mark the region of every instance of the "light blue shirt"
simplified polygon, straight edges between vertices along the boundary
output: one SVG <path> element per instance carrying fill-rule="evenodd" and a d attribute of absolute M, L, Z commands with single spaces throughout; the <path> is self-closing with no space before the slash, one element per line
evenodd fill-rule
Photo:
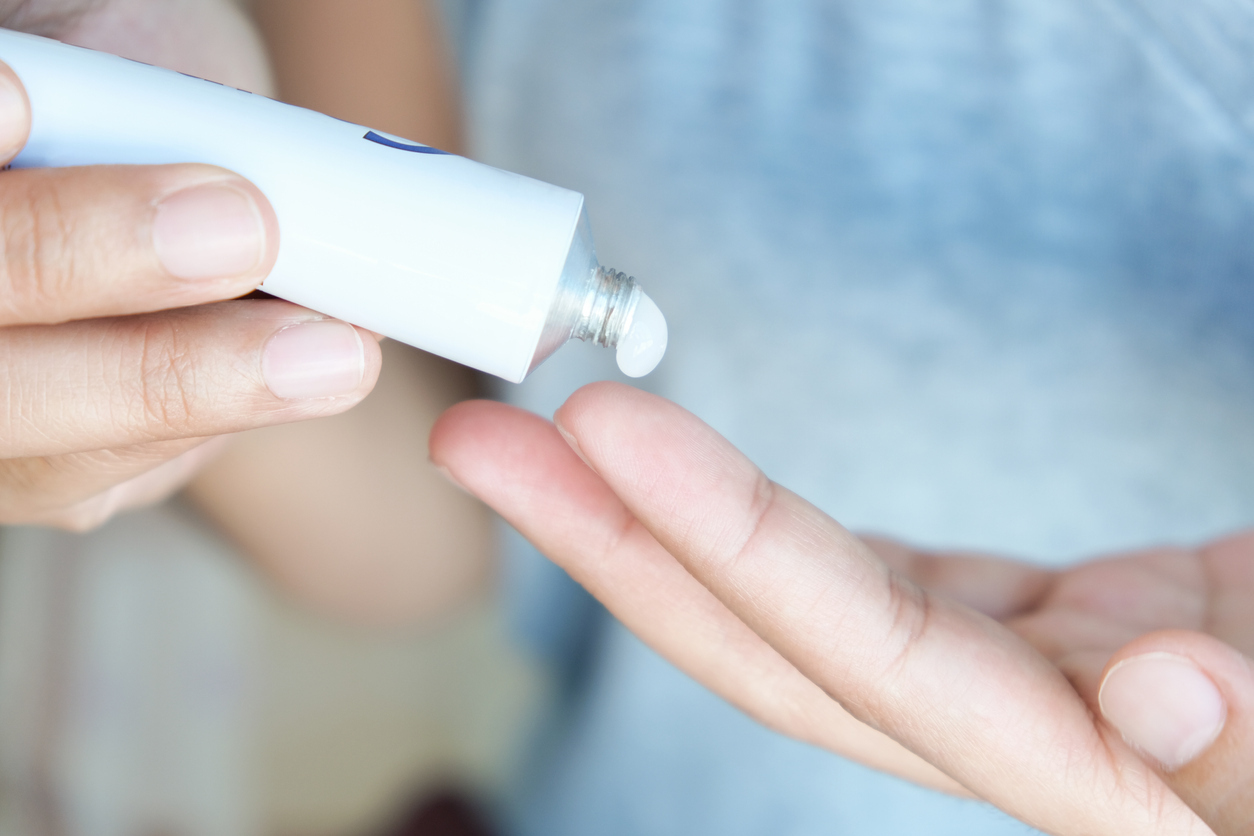
<path fill-rule="evenodd" d="M 876 530 L 926 546 L 980 548 L 1056 563 L 1107 551 L 1170 541 L 1195 542 L 1254 522 L 1254 3 L 1238 0 L 480 0 L 465 32 L 473 141 L 481 159 L 585 192 L 603 262 L 637 275 L 671 321 L 669 356 L 645 385 L 693 410 L 747 452 L 766 472 L 854 529 Z M 763 730 L 679 673 L 587 603 L 559 574 L 519 547 L 510 574 L 521 632 L 572 673 L 570 691 L 509 815 L 518 834 L 1006 834 L 1025 829 L 986 807 L 921 791 Z M 507 398 L 546 413 L 584 381 L 615 376 L 612 353 L 568 346 Z"/>

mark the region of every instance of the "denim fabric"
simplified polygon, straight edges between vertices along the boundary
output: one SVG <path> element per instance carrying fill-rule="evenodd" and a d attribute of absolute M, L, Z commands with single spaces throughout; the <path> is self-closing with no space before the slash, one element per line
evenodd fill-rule
<path fill-rule="evenodd" d="M 771 475 L 855 529 L 873 529 L 928 546 L 992 549 L 1054 564 L 1109 550 L 1207 538 L 1254 521 L 1254 1 L 1237 0 L 480 0 L 467 59 L 473 139 L 481 159 L 586 192 L 602 261 L 638 275 L 671 321 L 672 348 L 646 386 L 684 404 L 734 441 Z M 598 611 L 523 547 L 510 557 L 518 627 L 554 659 L 581 647 L 583 677 L 515 812 L 515 829 L 525 834 L 796 834 L 1017 833 L 1023 829 L 988 810 L 914 789 L 758 729 L 612 624 L 579 643 Z M 546 413 L 584 381 L 616 376 L 610 352 L 568 347 L 506 398 Z"/>

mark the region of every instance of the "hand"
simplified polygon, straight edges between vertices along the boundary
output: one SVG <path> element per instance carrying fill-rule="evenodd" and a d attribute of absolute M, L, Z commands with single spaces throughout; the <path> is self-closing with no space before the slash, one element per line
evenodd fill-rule
<path fill-rule="evenodd" d="M 204 440 L 249 428 L 341 412 L 364 398 L 379 371 L 379 351 L 371 335 L 280 301 L 226 301 L 250 292 L 265 278 L 277 256 L 280 232 L 273 211 L 259 190 L 231 172 L 203 165 L 5 171 L 0 174 L 0 342 L 5 396 L 0 407 L 0 523 L 46 523 L 81 529 L 97 524 L 120 508 L 158 499 L 180 486 L 205 456 Z M 62 2 L 0 3 L 0 21 L 94 46 L 107 45 L 143 59 L 166 54 L 171 44 L 201 40 L 185 52 L 179 69 L 212 70 L 212 49 L 229 56 L 247 53 L 232 66 L 264 69 L 264 62 L 226 3 L 154 3 L 146 18 L 147 4 L 132 0 L 89 4 Z M 8 67 L 0 65 L 0 165 L 16 156 L 30 131 L 30 107 L 19 80 Z M 265 85 L 268 79 L 254 72 L 252 81 Z"/>
<path fill-rule="evenodd" d="M 1057 834 L 1151 834 L 1244 833 L 1254 818 L 1254 674 L 1237 648 L 1248 649 L 1254 597 L 1254 537 L 1236 538 L 1196 552 L 1163 551 L 1099 562 L 1059 575 L 977 556 L 928 556 L 879 540 L 881 555 L 794 494 L 772 483 L 723 439 L 678 406 L 626 387 L 601 383 L 578 391 L 556 415 L 557 425 L 503 405 L 478 402 L 454 407 L 436 424 L 431 441 L 433 460 L 495 509 L 606 604 L 621 621 L 680 667 L 763 722 L 787 734 L 928 785 L 981 797 L 1040 829 Z"/>

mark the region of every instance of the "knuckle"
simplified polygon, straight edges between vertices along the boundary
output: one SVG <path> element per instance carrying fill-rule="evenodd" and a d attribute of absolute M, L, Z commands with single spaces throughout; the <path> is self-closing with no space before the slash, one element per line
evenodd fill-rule
<path fill-rule="evenodd" d="M 842 643 L 850 654 L 840 662 L 840 668 L 824 679 L 823 690 L 861 721 L 881 730 L 891 724 L 903 687 L 908 691 L 914 671 L 913 663 L 935 617 L 934 604 L 926 592 L 910 580 L 890 571 L 885 571 L 882 614 L 857 628 L 855 633 L 843 637 Z M 865 599 L 876 600 L 879 596 L 868 591 Z M 829 683 L 840 683 L 839 692 Z"/>
<path fill-rule="evenodd" d="M 149 438 L 160 438 L 185 434 L 197 418 L 194 408 L 197 372 L 192 350 L 177 317 L 158 316 L 144 318 L 136 322 L 129 351 L 124 352 L 120 377 L 127 389 L 127 401 L 124 407 L 131 425 Z"/>
<path fill-rule="evenodd" d="M 57 318 L 53 312 L 62 307 L 72 288 L 77 271 L 74 222 L 62 199 L 57 178 L 44 177 L 37 186 L 29 182 L 5 194 L 0 210 L 0 267 L 3 271 L 0 316 L 5 323 L 40 321 Z"/>
<path fill-rule="evenodd" d="M 779 505 L 779 496 L 776 485 L 760 471 L 756 475 L 755 480 L 742 521 L 736 528 L 735 537 L 737 542 L 730 548 L 717 550 L 723 552 L 725 557 L 720 561 L 724 570 L 733 571 L 750 555 L 756 551 L 766 532 L 768 520 Z"/>
<path fill-rule="evenodd" d="M 907 668 L 914 651 L 919 645 L 927 631 L 933 615 L 933 604 L 929 595 L 920 587 L 905 577 L 889 570 L 886 574 L 887 612 L 882 658 L 885 665 L 885 675 L 899 674 Z"/>

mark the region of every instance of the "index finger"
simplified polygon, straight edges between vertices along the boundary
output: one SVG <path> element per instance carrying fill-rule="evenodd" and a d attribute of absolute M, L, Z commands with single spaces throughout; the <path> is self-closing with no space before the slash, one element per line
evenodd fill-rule
<path fill-rule="evenodd" d="M 1007 812 L 1044 830 L 1060 833 L 1203 833 L 1205 827 L 1138 762 L 1100 737 L 1085 704 L 1058 671 L 1028 645 L 990 619 L 926 593 L 888 569 L 868 548 L 819 510 L 769 480 L 738 451 L 691 414 L 659 398 L 617 384 L 595 384 L 578 391 L 556 415 L 557 424 L 630 511 L 686 569 L 771 646 L 860 719 L 890 735 Z M 1139 770 L 1141 793 L 1128 792 L 1129 775 Z"/>

